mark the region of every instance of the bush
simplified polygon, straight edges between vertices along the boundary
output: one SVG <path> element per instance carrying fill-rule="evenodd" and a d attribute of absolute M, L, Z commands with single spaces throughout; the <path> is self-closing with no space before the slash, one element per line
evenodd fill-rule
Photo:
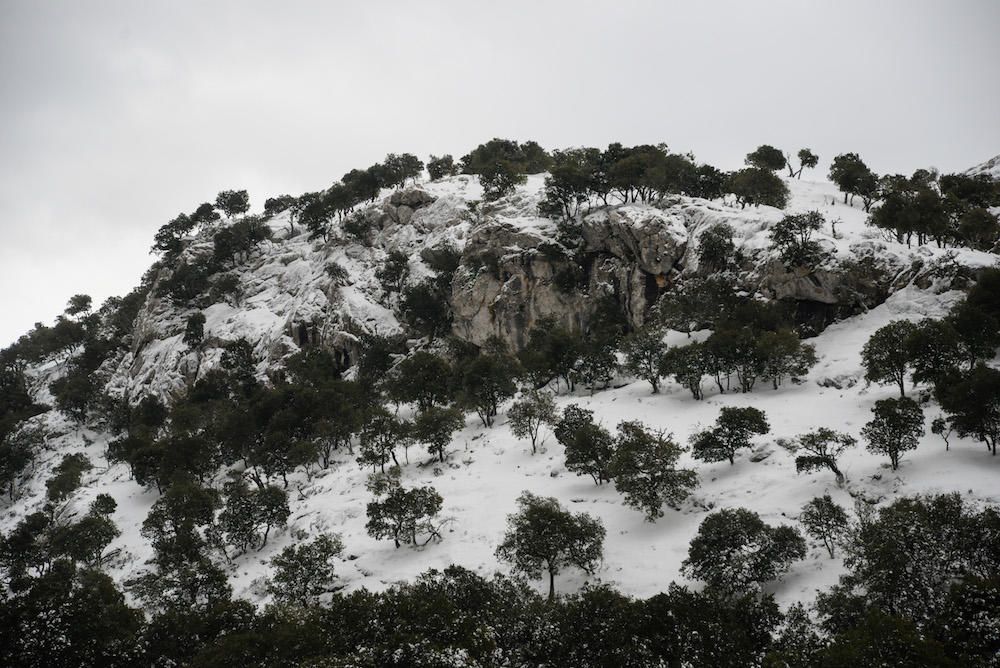
<path fill-rule="evenodd" d="M 55 468 L 53 477 L 46 481 L 46 498 L 50 501 L 57 503 L 61 502 L 80 487 L 83 473 L 91 469 L 92 465 L 89 459 L 83 454 L 74 453 L 65 456 Z"/>

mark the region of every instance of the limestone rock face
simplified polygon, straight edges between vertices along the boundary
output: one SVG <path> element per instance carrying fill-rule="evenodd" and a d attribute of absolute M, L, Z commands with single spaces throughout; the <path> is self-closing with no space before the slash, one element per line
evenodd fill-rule
<path fill-rule="evenodd" d="M 452 303 L 455 319 L 454 331 L 459 337 L 479 345 L 495 335 L 517 350 L 525 344 L 528 332 L 546 316 L 573 331 L 586 331 L 602 299 L 615 298 L 635 328 L 643 323 L 645 313 L 684 254 L 687 236 L 682 216 L 647 206 L 631 206 L 593 213 L 581 222 L 583 267 L 548 232 L 515 227 L 502 223 L 485 223 L 472 231 L 465 249 L 462 268 L 453 285 Z"/>
<path fill-rule="evenodd" d="M 394 192 L 383 204 L 383 211 L 391 221 L 400 225 L 408 225 L 415 211 L 436 201 L 435 197 L 423 190 L 416 188 L 409 188 L 404 190 Z"/>

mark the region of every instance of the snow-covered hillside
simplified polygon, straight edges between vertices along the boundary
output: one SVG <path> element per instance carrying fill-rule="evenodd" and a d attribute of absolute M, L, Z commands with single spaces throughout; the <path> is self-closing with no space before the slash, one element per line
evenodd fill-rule
<path fill-rule="evenodd" d="M 669 381 L 660 395 L 651 395 L 648 384 L 621 377 L 613 390 L 558 395 L 558 406 L 579 403 L 610 429 L 623 420 L 639 420 L 685 443 L 692 432 L 713 422 L 722 406 L 754 406 L 765 411 L 773 429 L 752 451 L 738 456 L 735 465 L 697 463 L 686 454 L 681 463 L 696 470 L 701 483 L 692 498 L 654 523 L 646 522 L 642 513 L 626 507 L 612 485 L 598 486 L 565 470 L 563 449 L 549 433 L 539 454 L 511 434 L 503 414 L 492 429 L 483 428 L 472 414 L 449 446 L 450 459 L 443 465 L 415 446 L 403 471 L 404 484 L 432 484 L 444 498 L 444 540 L 416 549 L 394 549 L 392 541 L 375 541 L 365 532 L 366 474 L 346 452 L 335 465 L 309 479 L 300 471 L 290 477 L 291 520 L 262 550 L 239 557 L 230 571 L 236 594 L 262 601 L 266 562 L 298 536 L 324 530 L 342 534 L 348 557 L 338 570 L 348 588 L 380 589 L 431 568 L 457 564 L 485 573 L 504 568 L 493 555 L 521 490 L 558 498 L 574 511 L 586 511 L 601 519 L 607 529 L 603 566 L 593 577 L 630 594 L 648 596 L 683 578 L 679 568 L 700 522 L 712 508 L 746 507 L 771 523 L 793 523 L 803 503 L 826 492 L 847 507 L 857 498 L 877 503 L 920 492 L 958 491 L 971 502 L 1000 504 L 1000 462 L 973 440 L 953 442 L 948 453 L 939 437 L 928 433 L 897 471 L 859 445 L 841 461 L 848 481 L 839 488 L 830 474 L 796 475 L 793 457 L 776 442 L 822 426 L 858 435 L 876 400 L 894 395 L 894 388 L 864 385 L 859 350 L 873 331 L 893 319 L 941 316 L 962 294 L 952 288 L 957 269 L 994 266 L 997 257 L 982 252 L 899 245 L 865 225 L 866 215 L 858 206 L 845 205 L 833 184 L 787 180 L 792 196 L 789 212 L 819 210 L 836 227 L 823 230 L 820 241 L 833 252 L 833 263 L 870 257 L 887 269 L 888 300 L 825 328 L 813 341 L 820 361 L 798 384 L 721 395 L 710 388 L 704 401 L 694 401 L 686 390 Z M 348 347 L 354 331 L 396 332 L 400 326 L 374 273 L 388 251 L 403 250 L 411 259 L 411 281 L 429 273 L 419 254 L 447 242 L 461 249 L 483 224 L 506 225 L 523 238 L 552 236 L 552 223 L 535 213 L 543 178 L 535 175 L 513 195 L 490 207 L 477 203 L 482 192 L 473 177 L 459 176 L 420 186 L 436 199 L 416 209 L 382 202 L 379 211 L 393 210 L 369 244 L 312 241 L 300 230 L 289 236 L 287 215 L 271 220 L 277 239 L 238 271 L 242 295 L 232 303 L 218 302 L 204 309 L 207 347 L 192 353 L 181 339 L 188 311 L 151 297 L 141 315 L 131 352 L 115 363 L 110 388 L 131 396 L 150 391 L 169 397 L 219 363 L 221 343 L 245 336 L 255 346 L 261 376 L 298 348 L 299 325 L 307 325 L 316 340 Z M 3 510 L 0 525 L 4 532 L 43 503 L 45 474 L 67 452 L 82 451 L 99 465 L 87 474 L 68 511 L 82 512 L 98 493 L 112 494 L 119 504 L 114 519 L 123 533 L 111 547 L 122 550 L 109 571 L 118 582 L 139 574 L 152 553 L 139 528 L 158 494 L 131 481 L 126 465 L 103 466 L 108 435 L 80 429 L 54 411 L 42 417 L 52 434 L 44 460 L 21 499 Z M 768 229 L 786 213 L 766 207 L 745 209 L 681 197 L 656 205 L 632 205 L 631 220 L 676 218 L 687 235 L 675 249 L 683 258 L 672 271 L 695 271 L 693 234 L 711 222 L 725 221 L 734 228 L 737 243 L 760 267 L 767 264 Z M 815 544 L 806 558 L 772 588 L 781 603 L 812 598 L 814 591 L 834 583 L 844 568 Z M 761 274 L 760 285 L 774 297 L 796 292 L 795 278 Z M 349 274 L 345 286 L 333 285 L 325 270 L 330 261 L 340 264 Z M 583 575 L 571 571 L 560 578 L 563 591 L 582 585 Z M 184 251 L 192 255 L 210 249 L 210 238 L 203 234 Z M 670 342 L 681 345 L 689 338 L 674 332 Z M 929 408 L 927 423 L 937 414 Z"/>

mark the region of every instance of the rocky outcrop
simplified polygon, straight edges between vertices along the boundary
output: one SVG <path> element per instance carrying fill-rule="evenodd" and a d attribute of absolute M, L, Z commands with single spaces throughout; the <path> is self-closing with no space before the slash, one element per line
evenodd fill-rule
<path fill-rule="evenodd" d="M 543 318 L 549 318 L 573 331 L 586 331 L 603 298 L 614 298 L 635 328 L 643 323 L 648 308 L 668 282 L 685 250 L 687 235 L 682 217 L 650 206 L 634 206 L 599 211 L 586 217 L 581 224 L 582 247 L 573 254 L 554 240 L 556 235 L 549 222 L 539 228 L 519 228 L 499 222 L 485 222 L 472 232 L 463 255 L 463 268 L 453 284 L 452 299 L 456 335 L 478 345 L 495 335 L 516 349 L 524 345 L 529 331 Z"/>

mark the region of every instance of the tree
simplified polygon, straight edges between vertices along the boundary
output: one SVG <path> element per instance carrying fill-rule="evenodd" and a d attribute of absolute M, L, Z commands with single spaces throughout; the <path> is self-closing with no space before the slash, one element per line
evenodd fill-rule
<path fill-rule="evenodd" d="M 396 401 L 416 403 L 420 410 L 427 410 L 433 406 L 445 403 L 453 396 L 453 389 L 447 380 L 453 376 L 452 366 L 442 357 L 426 351 L 417 351 L 399 363 L 394 370 L 393 376 L 389 386 L 389 396 Z"/>
<path fill-rule="evenodd" d="M 995 248 L 1000 238 L 1000 221 L 997 216 L 992 214 L 988 209 L 977 207 L 969 210 L 963 214 L 958 223 L 958 233 L 968 246 L 975 249 L 988 252 Z"/>
<path fill-rule="evenodd" d="M 844 451 L 856 445 L 856 439 L 848 434 L 834 431 L 824 427 L 798 436 L 795 440 L 787 443 L 786 447 L 796 454 L 795 463 L 797 472 L 811 472 L 825 468 L 830 470 L 835 476 L 838 486 L 844 482 L 844 476 L 838 467 L 837 460 Z"/>
<path fill-rule="evenodd" d="M 802 172 L 804 168 L 815 168 L 818 163 L 819 157 L 808 148 L 799 149 L 797 156 L 800 162 L 799 168 L 795 173 L 796 178 L 801 179 Z M 789 168 L 791 172 L 790 162 L 789 164 Z"/>
<path fill-rule="evenodd" d="M 365 528 L 373 538 L 392 538 L 397 549 L 403 544 L 418 545 L 418 535 L 422 533 L 429 534 L 423 545 L 434 538 L 441 539 L 439 531 L 433 522 L 441 509 L 443 500 L 434 488 L 429 486 L 407 489 L 400 485 L 398 467 L 385 474 L 374 474 L 369 480 L 368 489 L 378 498 L 367 505 L 368 521 Z"/>
<path fill-rule="evenodd" d="M 410 436 L 408 424 L 398 418 L 379 405 L 373 407 L 369 410 L 360 432 L 360 453 L 357 461 L 361 466 L 371 465 L 373 469 L 377 467 L 384 473 L 387 462 L 391 459 L 395 465 L 399 465 L 395 452 L 396 448 L 404 442 Z"/>
<path fill-rule="evenodd" d="M 464 366 L 460 383 L 460 391 L 462 403 L 473 408 L 486 427 L 491 427 L 502 402 L 514 396 L 517 388 L 515 382 L 519 375 L 517 360 L 507 353 L 502 346 L 488 345 L 486 349 Z"/>
<path fill-rule="evenodd" d="M 777 252 L 782 262 L 788 267 L 801 267 L 813 269 L 823 262 L 828 256 L 820 244 L 812 239 L 812 235 L 823 228 L 825 220 L 822 214 L 816 210 L 804 213 L 787 215 L 780 221 L 773 225 L 769 233 L 771 248 Z"/>
<path fill-rule="evenodd" d="M 821 540 L 829 553 L 831 559 L 835 558 L 835 546 L 843 539 L 848 527 L 848 517 L 846 511 L 832 500 L 828 493 L 821 497 L 816 497 L 803 506 L 799 518 L 809 536 L 817 540 Z"/>
<path fill-rule="evenodd" d="M 65 310 L 66 316 L 86 316 L 91 312 L 92 300 L 90 296 L 85 294 L 78 294 L 71 297 Z"/>
<path fill-rule="evenodd" d="M 865 382 L 885 384 L 894 383 L 898 385 L 901 397 L 905 397 L 905 378 L 912 364 L 912 348 L 910 344 L 911 338 L 917 330 L 917 326 L 912 322 L 904 320 L 896 320 L 876 330 L 863 347 L 861 355 L 865 373 Z"/>
<path fill-rule="evenodd" d="M 662 506 L 666 504 L 675 507 L 688 497 L 698 482 L 697 475 L 693 470 L 677 468 L 677 461 L 684 450 L 670 436 L 663 433 L 650 431 L 637 421 L 619 423 L 613 455 L 608 468 L 617 490 L 625 495 L 626 504 L 644 511 L 649 522 L 663 516 Z"/>
<path fill-rule="evenodd" d="M 593 412 L 582 408 L 575 404 L 570 404 L 563 412 L 562 416 L 553 429 L 556 440 L 565 447 L 566 465 L 567 469 L 579 475 L 590 475 L 597 486 L 612 479 L 609 469 L 614 452 L 614 443 L 611 435 L 605 428 L 593 422 Z"/>
<path fill-rule="evenodd" d="M 744 208 L 749 204 L 756 206 L 764 205 L 782 209 L 786 206 L 789 195 L 788 189 L 784 182 L 770 170 L 752 167 L 748 167 L 728 175 L 724 187 L 726 191 L 735 195 L 738 203 Z"/>
<path fill-rule="evenodd" d="M 268 583 L 267 590 L 277 602 L 308 607 L 318 606 L 321 595 L 335 591 L 336 574 L 334 560 L 341 557 L 344 547 L 340 535 L 321 533 L 311 541 L 287 546 L 269 562 L 275 570 Z"/>
<path fill-rule="evenodd" d="M 739 257 L 733 239 L 733 228 L 726 223 L 714 223 L 699 235 L 697 253 L 699 269 L 703 269 L 711 273 L 727 271 L 738 263 Z"/>
<path fill-rule="evenodd" d="M 869 443 L 868 451 L 889 455 L 893 471 L 897 470 L 902 452 L 916 449 L 920 437 L 924 435 L 923 412 L 917 403 L 906 397 L 896 399 L 878 400 L 872 410 L 875 417 L 862 428 L 862 434 Z"/>
<path fill-rule="evenodd" d="M 538 445 L 540 445 L 539 432 L 542 424 L 554 425 L 557 418 L 555 404 L 551 394 L 540 390 L 531 390 L 523 393 L 521 398 L 514 403 L 507 412 L 508 419 L 511 431 L 517 438 L 530 438 L 532 446 L 532 454 L 536 454 Z"/>
<path fill-rule="evenodd" d="M 465 426 L 465 415 L 459 408 L 431 406 L 418 412 L 414 420 L 413 435 L 418 441 L 427 444 L 429 453 L 437 456 L 440 462 L 444 462 L 446 448 L 450 444 L 453 433 Z"/>
<path fill-rule="evenodd" d="M 452 315 L 447 297 L 439 285 L 430 279 L 417 284 L 408 286 L 401 293 L 399 308 L 405 322 L 422 334 L 426 335 L 431 341 L 444 334 L 451 328 L 452 320 Z"/>
<path fill-rule="evenodd" d="M 782 151 L 770 145 L 762 145 L 747 155 L 744 163 L 751 167 L 768 170 L 772 172 L 782 169 L 786 166 L 786 159 Z"/>
<path fill-rule="evenodd" d="M 389 252 L 383 264 L 376 272 L 376 276 L 387 293 L 394 292 L 399 293 L 409 274 L 409 256 L 405 253 L 399 250 L 394 250 Z"/>
<path fill-rule="evenodd" d="M 517 500 L 518 512 L 508 516 L 508 530 L 496 551 L 498 558 L 512 563 L 515 570 L 533 578 L 540 578 L 544 569 L 549 575 L 549 601 L 555 600 L 555 577 L 567 567 L 575 566 L 591 574 L 602 558 L 603 542 L 606 532 L 598 520 L 585 513 L 573 514 L 565 510 L 555 498 L 538 497 L 525 490 Z"/>
<path fill-rule="evenodd" d="M 50 501 L 57 503 L 61 502 L 80 487 L 82 475 L 93 467 L 90 461 L 85 455 L 78 453 L 72 453 L 64 456 L 54 470 L 55 475 L 46 482 L 46 498 Z"/>
<path fill-rule="evenodd" d="M 231 218 L 237 215 L 246 213 L 249 209 L 249 196 L 247 190 L 227 190 L 219 193 L 215 202 L 215 208 L 224 212 L 227 217 Z"/>
<path fill-rule="evenodd" d="M 757 341 L 762 376 L 772 381 L 772 387 L 776 390 L 785 376 L 798 377 L 804 375 L 817 361 L 814 345 L 808 344 L 802 344 L 797 334 L 789 329 L 782 329 L 775 331 L 766 331 L 761 333 Z"/>
<path fill-rule="evenodd" d="M 664 332 L 661 328 L 647 325 L 626 338 L 623 345 L 623 351 L 625 355 L 625 362 L 624 367 L 627 373 L 650 383 L 653 395 L 659 393 L 661 369 L 667 348 L 663 342 Z"/>
<path fill-rule="evenodd" d="M 997 453 L 997 444 L 1000 439 L 1000 372 L 980 362 L 968 372 L 959 374 L 953 373 L 946 376 L 936 389 L 936 395 L 943 409 L 948 415 L 948 421 L 954 428 L 960 437 L 973 436 L 985 444 L 994 457 Z"/>
<path fill-rule="evenodd" d="M 796 529 L 785 525 L 773 527 L 763 522 L 757 513 L 740 508 L 722 510 L 712 513 L 702 521 L 697 534 L 690 544 L 688 554 L 682 565 L 683 572 L 690 577 L 705 581 L 709 588 L 727 597 L 755 591 L 764 583 L 774 580 L 788 569 L 792 561 L 804 558 L 806 554 L 805 541 Z"/>
<path fill-rule="evenodd" d="M 751 436 L 769 433 L 770 428 L 763 411 L 752 407 L 723 407 L 716 422 L 716 426 L 711 429 L 694 433 L 690 440 L 693 457 L 706 462 L 715 462 L 727 460 L 733 465 L 736 450 L 752 447 Z"/>
<path fill-rule="evenodd" d="M 237 548 L 239 554 L 243 554 L 251 548 L 261 549 L 265 546 L 271 529 L 285 525 L 290 514 L 286 490 L 269 485 L 261 489 L 250 489 L 242 478 L 226 484 L 224 489 L 225 507 L 219 516 L 219 524 L 226 537 L 227 542 Z"/>
<path fill-rule="evenodd" d="M 439 157 L 432 155 L 429 158 L 426 165 L 431 181 L 436 181 L 447 176 L 454 176 L 458 171 L 453 158 L 449 153 Z"/>
<path fill-rule="evenodd" d="M 852 201 L 854 196 L 859 194 L 873 183 L 876 178 L 857 153 L 847 153 L 836 156 L 832 161 L 828 176 L 844 194 L 844 204 L 848 203 L 849 194 Z"/>
<path fill-rule="evenodd" d="M 674 380 L 689 390 L 695 400 L 703 399 L 702 379 L 709 369 L 709 352 L 704 344 L 696 342 L 687 345 L 670 348 L 666 350 L 661 361 L 660 374 L 673 376 Z"/>
<path fill-rule="evenodd" d="M 200 311 L 189 316 L 186 322 L 185 330 L 182 341 L 190 348 L 197 348 L 202 342 L 204 338 L 204 327 L 206 320 L 205 315 Z"/>

